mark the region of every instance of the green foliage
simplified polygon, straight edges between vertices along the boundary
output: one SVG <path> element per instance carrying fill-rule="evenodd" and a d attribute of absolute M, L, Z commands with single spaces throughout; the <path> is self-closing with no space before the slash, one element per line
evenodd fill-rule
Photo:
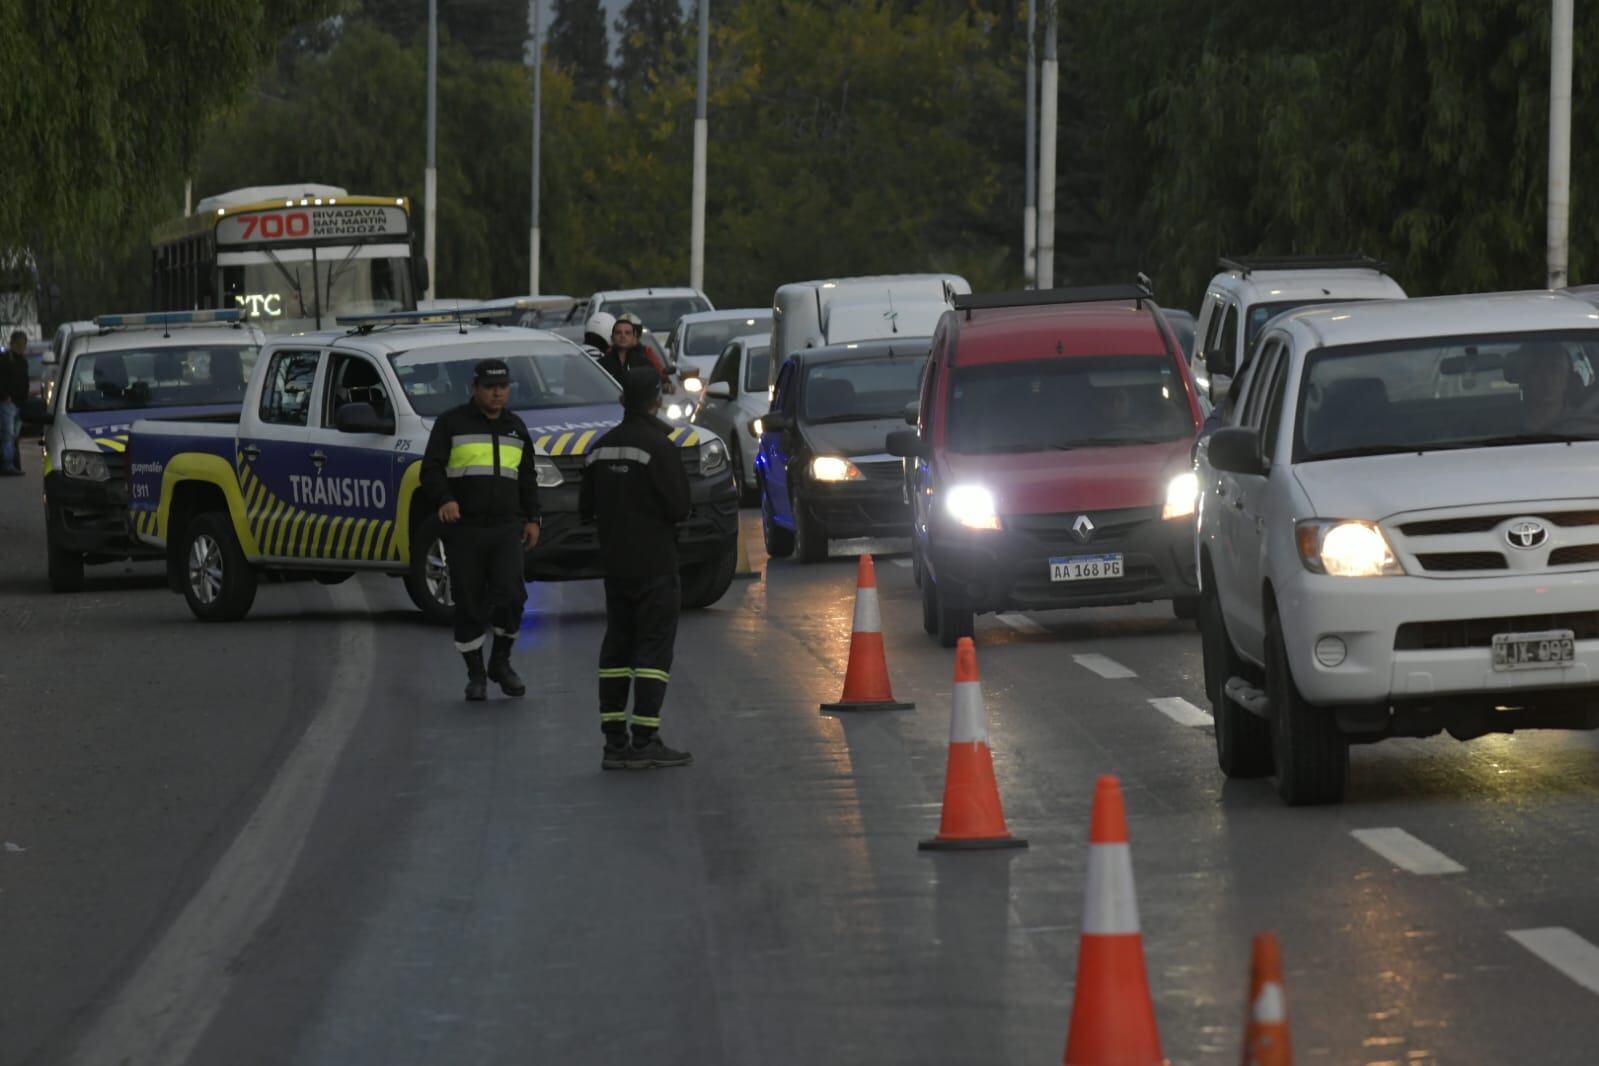
<path fill-rule="evenodd" d="M 684 20 L 682 6 L 678 0 L 629 0 L 615 24 L 617 43 L 614 82 L 617 99 L 625 107 L 632 107 L 659 84 L 686 76 L 694 70 L 697 45 L 697 22 L 692 26 Z"/>
<path fill-rule="evenodd" d="M 588 101 L 599 101 L 604 97 L 610 77 L 609 52 L 604 11 L 599 0 L 554 0 L 553 17 L 548 32 L 545 56 L 548 61 L 564 67 L 573 82 L 576 98 Z"/>
<path fill-rule="evenodd" d="M 527 0 L 437 0 L 440 35 L 461 44 L 477 59 L 518 62 L 522 60 L 529 33 Z M 358 19 L 406 44 L 426 43 L 428 0 L 359 0 Z"/>

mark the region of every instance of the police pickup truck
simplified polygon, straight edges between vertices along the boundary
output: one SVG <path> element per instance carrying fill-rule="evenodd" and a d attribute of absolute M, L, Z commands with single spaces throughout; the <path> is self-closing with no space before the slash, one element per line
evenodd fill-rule
<path fill-rule="evenodd" d="M 525 555 L 528 580 L 567 580 L 603 577 L 596 534 L 577 514 L 578 493 L 587 453 L 596 439 L 620 419 L 619 386 L 576 345 L 551 333 L 473 320 L 470 310 L 446 314 L 413 312 L 340 321 L 353 329 L 273 339 L 259 354 L 237 425 L 137 422 L 127 442 L 129 521 L 135 539 L 165 552 L 169 585 L 202 621 L 234 621 L 249 612 L 260 580 L 313 580 L 333 585 L 362 570 L 402 577 L 411 600 L 433 621 L 447 624 L 453 612 L 446 553 L 434 507 L 419 491 L 421 460 L 433 419 L 469 398 L 472 367 L 485 357 L 505 359 L 513 373 L 510 405 L 533 434 L 543 522 L 540 544 Z M 725 447 L 717 437 L 688 426 L 672 426 L 669 436 L 679 446 L 691 484 L 693 513 L 678 529 L 683 606 L 704 607 L 719 599 L 731 583 L 737 555 L 737 494 Z"/>

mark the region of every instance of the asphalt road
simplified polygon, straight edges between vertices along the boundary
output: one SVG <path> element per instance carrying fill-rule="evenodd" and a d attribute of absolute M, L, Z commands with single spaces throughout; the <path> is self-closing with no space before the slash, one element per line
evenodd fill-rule
<path fill-rule="evenodd" d="M 533 586 L 518 654 L 530 696 L 466 706 L 448 634 L 419 624 L 392 580 L 264 587 L 251 618 L 233 626 L 199 625 L 149 565 L 94 570 L 84 595 L 56 598 L 45 590 L 36 460 L 31 478 L 0 484 L 0 1063 L 171 1064 L 926 1064 L 1059 1062 L 1070 1012 L 1094 781 L 1103 772 L 1123 780 L 1151 985 L 1166 1052 L 1175 1063 L 1237 1062 L 1251 934 L 1273 928 L 1282 940 L 1296 1055 L 1304 1063 L 1594 1063 L 1599 1039 L 1595 737 L 1563 734 L 1385 743 L 1355 750 L 1350 800 L 1340 808 L 1284 810 L 1268 782 L 1223 784 L 1203 713 L 1198 635 L 1162 605 L 980 620 L 978 644 L 996 765 L 1011 830 L 1031 840 L 1027 851 L 932 855 L 915 846 L 938 827 L 953 657 L 922 635 L 912 574 L 893 544 L 875 544 L 891 676 L 913 711 L 828 716 L 848 649 L 855 566 L 847 556 L 811 568 L 784 561 L 683 622 L 663 732 L 697 757 L 688 770 L 603 774 L 592 684 L 603 606 L 595 584 Z"/>

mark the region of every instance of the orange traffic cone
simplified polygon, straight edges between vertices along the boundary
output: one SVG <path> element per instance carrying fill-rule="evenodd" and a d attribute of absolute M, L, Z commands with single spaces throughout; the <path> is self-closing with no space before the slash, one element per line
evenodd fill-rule
<path fill-rule="evenodd" d="M 1259 933 L 1254 938 L 1250 994 L 1246 1022 L 1243 1057 L 1243 1066 L 1292 1066 L 1292 1053 L 1278 941 L 1273 933 Z"/>
<path fill-rule="evenodd" d="M 870 553 L 860 556 L 856 599 L 850 651 L 843 691 L 839 702 L 820 705 L 823 711 L 842 711 L 876 709 L 913 709 L 914 703 L 895 701 L 891 690 L 881 629 L 881 617 L 873 561 Z"/>
<path fill-rule="evenodd" d="M 953 707 L 942 817 L 937 837 L 919 842 L 921 850 L 946 850 L 1026 847 L 1028 841 L 1011 835 L 1006 825 L 993 768 L 974 642 L 965 636 L 958 641 L 954 679 Z"/>
<path fill-rule="evenodd" d="M 1122 794 L 1117 777 L 1106 775 L 1098 779 L 1091 824 L 1086 899 L 1073 1006 L 1063 1063 L 1067 1066 L 1165 1066 L 1146 974 Z"/>

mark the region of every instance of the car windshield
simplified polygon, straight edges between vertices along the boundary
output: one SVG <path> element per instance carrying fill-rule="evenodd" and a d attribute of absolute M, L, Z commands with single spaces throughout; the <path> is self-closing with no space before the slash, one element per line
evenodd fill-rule
<path fill-rule="evenodd" d="M 255 345 L 166 346 L 150 350 L 130 349 L 84 353 L 74 362 L 67 400 L 67 411 L 82 412 L 204 406 L 218 404 L 241 404 L 258 349 Z"/>
<path fill-rule="evenodd" d="M 770 346 L 752 346 L 747 351 L 747 362 L 744 387 L 746 391 L 763 392 L 768 389 L 770 366 Z"/>
<path fill-rule="evenodd" d="M 763 333 L 770 330 L 772 323 L 770 315 L 762 317 L 755 316 L 688 324 L 684 325 L 682 354 L 687 356 L 706 357 L 718 355 L 734 338 L 753 333 Z"/>
<path fill-rule="evenodd" d="M 916 398 L 925 355 L 817 364 L 807 369 L 802 392 L 804 421 L 812 423 L 871 420 L 902 417 L 905 407 Z"/>
<path fill-rule="evenodd" d="M 669 333 L 684 315 L 713 309 L 704 298 L 693 296 L 676 296 L 672 297 L 645 297 L 614 300 L 606 298 L 602 307 L 603 311 L 618 317 L 625 313 L 631 313 L 640 318 L 646 329 L 663 335 Z M 746 327 L 728 335 L 728 339 L 754 330 Z"/>
<path fill-rule="evenodd" d="M 425 417 L 435 417 L 470 399 L 474 365 L 490 356 L 504 359 L 511 372 L 511 389 L 508 406 L 514 411 L 617 404 L 620 388 L 594 361 L 573 346 L 546 342 L 521 345 L 518 350 L 479 351 L 441 348 L 407 352 L 394 356 L 394 370 L 415 412 Z"/>
<path fill-rule="evenodd" d="M 1062 449 L 1170 442 L 1190 438 L 1197 432 L 1185 387 L 1170 357 L 1163 355 L 1122 355 L 1018 362 L 958 370 L 953 378 L 947 445 L 955 453 L 1038 452 Z"/>
<path fill-rule="evenodd" d="M 1303 307 L 1355 302 L 1350 299 L 1320 298 L 1261 302 L 1251 305 L 1247 313 L 1245 344 L 1245 353 L 1252 352 L 1259 334 L 1266 324 L 1282 313 Z"/>
<path fill-rule="evenodd" d="M 1599 439 L 1599 388 L 1595 382 L 1599 361 L 1599 331 L 1589 332 L 1466 336 L 1329 348 L 1311 353 L 1303 373 L 1295 432 L 1295 460 L 1310 461 L 1373 454 L 1499 446 L 1538 442 Z"/>

